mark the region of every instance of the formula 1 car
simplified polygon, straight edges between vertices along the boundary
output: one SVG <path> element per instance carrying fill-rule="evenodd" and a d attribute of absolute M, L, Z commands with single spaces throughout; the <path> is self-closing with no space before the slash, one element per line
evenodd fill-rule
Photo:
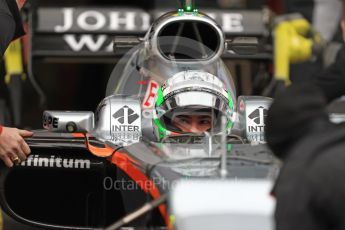
<path fill-rule="evenodd" d="M 263 205 L 265 211 L 249 212 L 246 220 L 241 203 L 235 204 L 234 200 L 246 200 L 257 204 L 267 199 L 271 180 L 276 177 L 279 165 L 264 143 L 265 118 L 272 99 L 263 97 L 236 97 L 235 88 L 230 75 L 220 57 L 224 52 L 243 53 L 247 55 L 255 51 L 255 38 L 236 38 L 227 42 L 220 27 L 209 17 L 196 9 L 192 1 L 185 1 L 177 12 L 168 13 L 154 22 L 145 38 L 117 37 L 114 41 L 115 51 L 131 48 L 114 70 L 107 87 L 107 97 L 101 102 L 95 113 L 89 112 L 45 111 L 43 117 L 44 131 L 35 131 L 33 137 L 27 140 L 33 152 L 27 160 L 11 169 L 1 167 L 0 182 L 0 203 L 3 210 L 14 219 L 28 225 L 49 229 L 117 229 L 123 226 L 187 229 L 227 229 L 233 224 L 269 229 L 273 204 Z M 202 132 L 188 132 L 176 127 L 174 119 L 195 113 L 202 116 L 212 114 L 211 127 Z M 186 215 L 185 207 L 191 207 Z"/>

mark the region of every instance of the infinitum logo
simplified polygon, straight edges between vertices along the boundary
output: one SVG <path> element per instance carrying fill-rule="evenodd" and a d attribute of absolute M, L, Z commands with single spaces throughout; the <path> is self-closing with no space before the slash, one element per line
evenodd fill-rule
<path fill-rule="evenodd" d="M 248 131 L 251 132 L 263 132 L 265 126 L 267 115 L 268 110 L 261 106 L 259 108 L 254 111 L 248 116 L 253 122 L 253 124 L 248 125 Z"/>
<path fill-rule="evenodd" d="M 127 106 L 125 106 L 119 110 L 115 113 L 114 112 L 113 117 L 121 124 L 131 124 L 136 121 L 139 117 L 139 115 L 135 113 L 136 112 Z"/>
<path fill-rule="evenodd" d="M 65 158 L 56 157 L 53 155 L 49 157 L 41 157 L 37 155 L 30 155 L 27 159 L 27 160 L 22 162 L 20 166 L 31 167 L 36 167 L 57 168 L 61 168 L 86 169 L 90 169 L 91 164 L 90 160 L 84 159 L 63 159 Z"/>

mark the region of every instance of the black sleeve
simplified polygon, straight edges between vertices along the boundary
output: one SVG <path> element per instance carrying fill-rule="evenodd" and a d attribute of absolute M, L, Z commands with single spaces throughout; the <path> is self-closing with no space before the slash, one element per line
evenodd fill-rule
<path fill-rule="evenodd" d="M 345 156 L 343 150 L 345 145 L 341 143 L 332 143 L 329 148 L 325 149 L 315 161 L 311 165 L 307 173 L 306 183 L 310 190 L 311 198 L 311 206 L 314 213 L 313 213 L 317 220 L 321 220 L 326 229 L 345 229 L 345 186 L 342 182 L 344 178 L 345 170 L 343 162 L 345 161 Z"/>
<path fill-rule="evenodd" d="M 318 88 L 309 84 L 300 84 L 292 86 L 282 93 L 277 96 L 268 113 L 265 132 L 268 145 L 279 158 L 284 159 L 286 155 L 293 146 L 303 137 L 314 131 L 318 128 L 322 128 L 326 125 L 330 125 L 327 114 L 325 111 L 326 102 L 324 97 Z"/>
<path fill-rule="evenodd" d="M 345 45 L 343 45 L 343 46 L 339 52 L 336 59 L 336 62 L 332 65 L 326 70 L 318 76 L 315 79 L 315 84 L 321 89 L 324 94 L 326 98 L 327 102 L 329 102 L 342 96 L 345 95 Z"/>
<path fill-rule="evenodd" d="M 0 32 L 1 30 L 0 37 L 0 57 L 2 57 L 7 47 L 12 40 L 14 35 L 15 29 L 15 22 L 13 18 L 5 1 L 4 0 L 0 0 Z"/>
<path fill-rule="evenodd" d="M 0 53 L 1 57 L 2 57 L 6 49 L 11 41 L 23 35 L 24 33 L 23 27 L 19 13 L 19 11 L 15 1 L 13 0 L 0 0 Z"/>
<path fill-rule="evenodd" d="M 309 22 L 312 22 L 313 17 L 313 13 L 315 4 L 314 5 L 314 0 L 284 0 L 283 3 L 284 4 L 286 13 L 299 13 L 303 15 Z"/>
<path fill-rule="evenodd" d="M 24 35 L 25 34 L 22 21 L 19 10 L 17 5 L 16 0 L 4 0 L 6 1 L 11 14 L 15 22 L 15 31 L 14 35 L 13 40 L 18 38 Z M 4 1 L 2 0 L 0 0 L 0 1 Z"/>
<path fill-rule="evenodd" d="M 0 29 L 1 33 L 0 40 L 0 60 L 3 55 L 5 51 L 9 44 L 12 40 L 14 32 L 14 22 L 12 18 L 10 16 L 6 15 L 0 13 Z"/>

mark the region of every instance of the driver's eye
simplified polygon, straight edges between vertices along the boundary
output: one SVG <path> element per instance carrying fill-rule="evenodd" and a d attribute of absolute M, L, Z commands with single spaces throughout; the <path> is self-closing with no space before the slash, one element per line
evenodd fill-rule
<path fill-rule="evenodd" d="M 184 116 L 177 116 L 175 121 L 181 124 L 187 124 L 191 122 L 189 118 Z"/>
<path fill-rule="evenodd" d="M 203 119 L 205 120 L 200 120 L 199 123 L 199 125 L 210 125 L 211 124 L 211 120 L 207 119 Z"/>
<path fill-rule="evenodd" d="M 179 121 L 181 123 L 185 123 L 186 124 L 191 122 L 189 120 L 184 118 L 180 118 Z"/>

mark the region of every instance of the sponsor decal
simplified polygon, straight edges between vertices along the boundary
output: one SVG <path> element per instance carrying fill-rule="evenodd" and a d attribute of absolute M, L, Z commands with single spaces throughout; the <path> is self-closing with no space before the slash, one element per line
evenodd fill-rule
<path fill-rule="evenodd" d="M 69 51 L 76 52 L 87 51 L 93 53 L 100 52 L 113 53 L 113 35 L 123 34 L 143 34 L 150 28 L 151 20 L 150 14 L 140 9 L 126 10 L 119 10 L 115 6 L 113 9 L 103 8 L 84 8 L 80 7 L 76 8 L 70 7 L 65 8 L 39 8 L 37 12 L 38 22 L 37 20 L 36 32 L 41 33 L 48 33 L 63 34 L 62 39 L 66 45 L 60 48 L 69 47 Z"/>
<path fill-rule="evenodd" d="M 265 141 L 264 134 L 267 115 L 268 110 L 262 106 L 260 106 L 248 115 L 247 124 L 247 126 L 248 138 L 253 141 L 259 141 L 257 142 Z"/>
<path fill-rule="evenodd" d="M 248 124 L 248 132 L 252 133 L 253 132 L 264 132 L 265 123 L 267 116 L 267 114 L 268 110 L 261 106 L 254 111 L 247 117 L 252 121 L 251 124 Z"/>
<path fill-rule="evenodd" d="M 27 159 L 27 160 L 22 162 L 20 166 L 27 167 L 32 167 L 53 168 L 62 168 L 69 169 L 67 168 L 76 169 L 90 169 L 91 165 L 91 161 L 87 159 L 70 159 L 58 157 L 52 155 L 49 157 L 42 157 L 38 155 L 30 155 Z"/>
<path fill-rule="evenodd" d="M 145 109 L 149 109 L 154 107 L 155 103 L 159 88 L 159 84 L 156 81 L 152 80 L 151 80 L 148 85 L 148 86 L 145 97 L 144 98 L 142 106 Z"/>
<path fill-rule="evenodd" d="M 63 50 L 67 50 L 73 53 L 77 52 L 86 51 L 93 53 L 109 53 L 113 52 L 113 45 L 112 36 L 121 34 L 129 35 L 139 35 L 141 36 L 147 32 L 153 20 L 161 16 L 164 12 L 158 12 L 151 14 L 140 9 L 126 9 L 120 10 L 115 6 L 112 8 L 91 8 L 81 7 L 75 8 L 71 7 L 63 8 L 48 8 L 42 7 L 37 10 L 37 25 L 34 26 L 35 32 L 40 35 L 49 34 L 61 34 L 58 41 L 54 42 L 55 46 L 42 47 L 40 43 L 33 48 L 51 51 L 58 43 L 59 45 L 55 51 Z M 260 36 L 265 33 L 266 29 L 261 11 L 240 11 L 232 12 L 211 10 L 206 13 L 220 24 L 224 32 L 230 35 L 238 35 L 245 34 L 248 36 Z M 53 41 L 50 36 L 49 41 Z M 61 38 L 64 44 L 61 43 Z"/>
<path fill-rule="evenodd" d="M 150 27 L 152 21 L 166 13 L 167 12 L 159 11 L 152 15 L 140 9 L 129 9 L 119 10 L 115 6 L 113 9 L 101 8 L 75 8 L 71 7 L 63 8 L 43 8 L 38 8 L 38 23 L 37 30 L 40 32 L 70 33 L 91 32 L 101 32 L 105 33 L 124 32 L 145 33 Z M 229 33 L 237 33 L 254 31 L 261 33 L 260 29 L 263 29 L 262 13 L 259 11 L 241 11 L 235 12 L 213 11 L 209 11 L 205 13 L 220 24 L 224 32 Z M 254 18 L 256 21 L 252 21 Z"/>
<path fill-rule="evenodd" d="M 47 115 L 43 115 L 43 127 L 47 127 L 58 128 L 59 122 L 59 118 L 57 118 Z"/>
<path fill-rule="evenodd" d="M 111 32 L 117 31 L 138 32 L 145 32 L 149 29 L 150 25 L 150 16 L 148 13 L 139 11 L 122 11 L 103 9 L 88 9 L 66 8 L 61 8 L 61 14 L 56 16 L 61 19 L 62 17 L 62 23 L 54 26 L 54 31 L 57 33 L 65 33 L 71 31 L 84 31 L 92 32 L 96 31 Z"/>
<path fill-rule="evenodd" d="M 69 34 L 63 36 L 63 40 L 67 43 L 68 47 L 74 52 L 86 51 L 95 52 L 103 51 L 108 52 L 113 52 L 113 43 L 109 37 L 110 36 L 104 35 L 99 35 L 95 36 L 91 35 L 82 35 L 78 36 Z"/>
<path fill-rule="evenodd" d="M 208 14 L 217 21 L 221 23 L 222 27 L 222 30 L 226 33 L 231 33 L 238 32 L 236 33 L 244 32 L 244 26 L 243 19 L 243 15 L 239 13 L 224 13 L 220 15 L 212 14 Z"/>
<path fill-rule="evenodd" d="M 126 105 L 120 109 L 113 114 L 112 116 L 114 119 L 111 129 L 112 139 L 112 141 L 118 141 L 127 142 L 138 141 L 140 137 L 140 118 L 139 114 L 134 111 L 133 109 Z"/>
<path fill-rule="evenodd" d="M 114 112 L 113 117 L 121 124 L 131 124 L 139 118 L 139 115 L 135 113 L 136 112 L 127 106 L 125 106 L 119 110 L 115 113 Z"/>

